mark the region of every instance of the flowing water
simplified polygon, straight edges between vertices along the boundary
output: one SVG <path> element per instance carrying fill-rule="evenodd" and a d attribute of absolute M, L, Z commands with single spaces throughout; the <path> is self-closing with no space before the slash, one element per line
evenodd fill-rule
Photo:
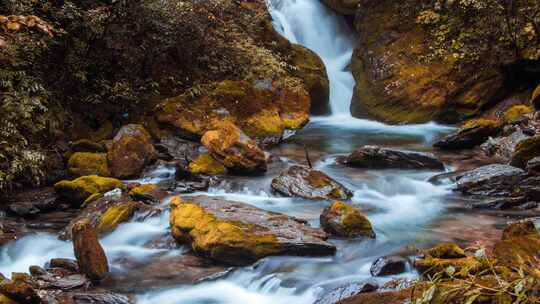
<path fill-rule="evenodd" d="M 349 108 L 354 82 L 351 74 L 347 69 L 354 44 L 354 33 L 342 18 L 328 9 L 317 0 L 269 0 L 268 4 L 276 29 L 293 42 L 301 44 L 317 52 L 326 64 L 331 84 L 331 101 L 332 115 L 328 117 L 314 118 L 310 124 L 285 143 L 272 150 L 272 154 L 279 156 L 281 161 L 272 163 L 268 174 L 263 177 L 232 177 L 204 193 L 244 202 L 269 210 L 283 213 L 308 220 L 312 226 L 319 226 L 319 214 L 329 202 L 316 202 L 276 196 L 270 190 L 270 179 L 291 163 L 305 163 L 303 145 L 308 147 L 316 168 L 325 172 L 354 191 L 352 203 L 365 211 L 374 225 L 377 235 L 377 240 L 331 240 L 338 248 L 336 256 L 319 258 L 275 257 L 265 259 L 252 266 L 237 269 L 220 278 L 191 285 L 170 286 L 165 281 L 161 290 L 158 286 L 137 296 L 138 303 L 161 304 L 254 303 L 263 304 L 290 303 L 305 304 L 312 303 L 328 290 L 347 283 L 374 280 L 368 271 L 375 258 L 402 250 L 410 245 L 425 247 L 442 240 L 468 241 L 477 238 L 475 225 L 491 226 L 497 223 L 490 215 L 470 215 L 452 207 L 459 203 L 449 189 L 450 185 L 435 186 L 426 181 L 438 172 L 419 172 L 399 170 L 379 170 L 369 171 L 345 168 L 334 163 L 336 156 L 351 152 L 358 145 L 371 144 L 430 152 L 432 141 L 453 129 L 434 124 L 391 126 L 372 121 L 351 118 Z M 183 254 L 183 249 L 173 250 L 146 247 L 147 242 L 168 233 L 168 212 L 140 223 L 126 223 L 101 240 L 114 272 L 130 271 L 124 262 L 126 258 L 144 263 L 162 255 L 175 256 Z M 30 265 L 43 265 L 52 257 L 74 257 L 71 243 L 58 240 L 56 236 L 44 233 L 25 237 L 3 247 L 0 252 L 0 272 L 6 274 L 16 271 L 26 271 Z M 174 175 L 172 169 L 161 167 L 143 182 L 155 182 Z M 417 276 L 413 270 L 399 276 L 409 278 Z M 392 278 L 377 278 L 381 283 Z M 165 210 L 168 202 L 164 200 L 163 205 Z"/>

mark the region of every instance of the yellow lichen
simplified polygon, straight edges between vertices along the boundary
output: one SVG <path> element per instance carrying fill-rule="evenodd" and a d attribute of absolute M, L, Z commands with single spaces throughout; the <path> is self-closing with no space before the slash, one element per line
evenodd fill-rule
<path fill-rule="evenodd" d="M 108 165 L 107 156 L 105 153 L 96 153 L 76 152 L 69 158 L 68 165 L 68 171 L 70 175 L 76 176 L 97 175 L 106 177 L 110 176 L 110 173 Z"/>
<path fill-rule="evenodd" d="M 97 230 L 99 234 L 110 232 L 117 228 L 120 224 L 130 219 L 133 215 L 136 209 L 136 205 L 133 203 L 128 203 L 108 208 L 105 212 L 101 217 L 97 226 Z"/>
<path fill-rule="evenodd" d="M 198 174 L 217 175 L 225 174 L 227 171 L 225 166 L 216 160 L 209 154 L 203 154 L 189 164 L 189 171 L 194 174 Z"/>
<path fill-rule="evenodd" d="M 59 182 L 54 185 L 55 189 L 61 196 L 74 200 L 73 204 L 80 204 L 93 195 L 102 194 L 116 188 L 125 188 L 125 185 L 120 180 L 112 178 L 102 177 L 95 175 L 88 176 L 83 176 L 71 181 L 65 180 Z"/>
<path fill-rule="evenodd" d="M 467 129 L 477 127 L 496 127 L 500 126 L 500 122 L 498 120 L 489 118 L 481 118 L 477 119 L 474 119 L 466 121 L 461 127 L 461 129 Z"/>
<path fill-rule="evenodd" d="M 533 112 L 534 110 L 531 106 L 523 105 L 514 105 L 507 110 L 504 115 L 504 118 L 506 122 L 511 122 L 515 121 L 523 116 L 523 115 L 528 114 Z"/>
<path fill-rule="evenodd" d="M 129 194 L 133 199 L 137 200 L 144 199 L 145 195 L 158 189 L 159 188 L 157 185 L 153 184 L 143 184 L 132 189 L 129 193 Z"/>

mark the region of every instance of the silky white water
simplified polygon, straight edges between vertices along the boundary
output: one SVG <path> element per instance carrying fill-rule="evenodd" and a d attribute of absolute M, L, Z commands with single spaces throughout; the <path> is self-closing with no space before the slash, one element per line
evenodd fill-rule
<path fill-rule="evenodd" d="M 409 244 L 420 245 L 434 237 L 425 233 L 425 226 L 439 217 L 445 209 L 444 200 L 449 191 L 446 186 L 435 186 L 427 182 L 428 178 L 440 172 L 415 172 L 394 170 L 364 171 L 341 167 L 334 162 L 336 156 L 346 153 L 363 144 L 383 144 L 399 147 L 403 145 L 429 151 L 429 143 L 442 134 L 449 132 L 451 128 L 432 124 L 401 126 L 391 126 L 376 122 L 351 117 L 349 109 L 354 83 L 352 75 L 347 69 L 354 45 L 354 34 L 342 17 L 334 13 L 317 0 L 268 0 L 268 6 L 277 30 L 290 40 L 308 47 L 320 55 L 327 67 L 331 88 L 330 100 L 332 116 L 312 119 L 311 123 L 288 142 L 270 152 L 277 154 L 286 165 L 303 161 L 293 157 L 302 149 L 296 143 L 306 143 L 313 153 L 323 155 L 314 165 L 355 192 L 351 203 L 366 211 L 376 230 L 377 240 L 330 240 L 339 248 L 336 256 L 319 258 L 279 257 L 267 258 L 250 267 L 239 268 L 223 278 L 192 285 L 169 287 L 165 290 L 152 291 L 138 295 L 138 303 L 153 304 L 240 304 L 244 303 L 279 304 L 309 304 L 332 288 L 351 282 L 370 280 L 384 282 L 393 278 L 372 278 L 369 272 L 370 265 L 378 257 L 395 252 Z M 306 219 L 312 226 L 319 226 L 319 215 L 330 202 L 316 202 L 276 196 L 270 189 L 270 181 L 277 173 L 270 173 L 266 176 L 245 178 L 231 177 L 222 183 L 200 194 L 218 196 L 251 204 L 257 207 Z M 182 250 L 168 250 L 149 248 L 144 244 L 169 232 L 168 213 L 165 209 L 163 214 L 140 223 L 126 223 L 101 240 L 114 271 L 130 271 L 120 262 L 124 257 L 150 263 L 154 255 L 166 253 L 173 255 L 182 254 Z M 6 274 L 13 272 L 26 272 L 31 265 L 43 265 L 52 258 L 73 257 L 72 243 L 58 240 L 55 235 L 39 234 L 27 236 L 0 249 L 0 272 Z M 161 167 L 140 182 L 158 182 L 174 177 L 174 169 Z M 415 277 L 415 273 L 411 271 L 396 277 Z M 166 210 L 167 200 L 162 205 Z"/>

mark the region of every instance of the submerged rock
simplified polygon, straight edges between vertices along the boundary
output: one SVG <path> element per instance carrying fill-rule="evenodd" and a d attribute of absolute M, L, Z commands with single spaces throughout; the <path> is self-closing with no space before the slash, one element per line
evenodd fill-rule
<path fill-rule="evenodd" d="M 326 242 L 326 234 L 321 230 L 313 228 L 304 222 L 286 215 L 270 212 L 239 202 L 227 201 L 217 198 L 202 196 L 184 198 L 176 197 L 171 201 L 171 208 L 170 223 L 172 234 L 178 242 L 190 244 L 195 253 L 222 262 L 235 265 L 246 265 L 266 256 L 277 255 L 326 255 L 333 254 L 336 249 L 332 244 Z"/>
<path fill-rule="evenodd" d="M 324 210 L 320 217 L 321 226 L 328 234 L 340 237 L 362 237 L 375 238 L 376 235 L 368 218 L 357 209 L 350 205 L 339 201 L 338 201 L 324 209 Z"/>
<path fill-rule="evenodd" d="M 444 170 L 444 164 L 431 154 L 417 152 L 396 150 L 378 147 L 379 146 L 363 146 L 344 158 L 338 160 L 347 166 L 372 169 L 390 169 L 394 168 L 399 169 L 419 169 L 440 170 Z"/>
<path fill-rule="evenodd" d="M 255 142 L 248 137 L 237 127 L 231 123 L 220 123 L 216 129 L 205 133 L 200 142 L 210 151 L 212 156 L 229 169 L 234 172 L 245 173 L 261 173 L 267 170 L 267 162 L 265 153 L 259 147 Z"/>
<path fill-rule="evenodd" d="M 376 277 L 394 275 L 400 274 L 406 271 L 409 263 L 409 259 L 399 256 L 385 256 L 377 259 L 372 265 L 370 269 L 371 275 Z"/>
<path fill-rule="evenodd" d="M 348 199 L 352 196 L 352 192 L 339 183 L 328 176 L 324 173 L 307 167 L 294 165 L 283 172 L 277 177 L 273 179 L 271 185 L 272 189 L 283 195 L 291 197 L 295 196 L 313 200 L 336 199 L 344 200 Z"/>
<path fill-rule="evenodd" d="M 112 176 L 119 178 L 125 178 L 137 176 L 141 173 L 144 167 L 157 159 L 157 153 L 154 147 L 149 133 L 141 125 L 133 124 L 129 124 L 121 128 L 114 138 L 112 145 L 108 151 L 108 158 L 110 169 Z"/>
<path fill-rule="evenodd" d="M 122 189 L 126 187 L 121 181 L 113 178 L 101 177 L 94 175 L 84 176 L 71 181 L 66 180 L 56 183 L 54 187 L 59 196 L 75 206 L 81 206 L 94 200 L 111 190 L 118 188 Z"/>
<path fill-rule="evenodd" d="M 457 179 L 457 190 L 467 194 L 486 196 L 503 197 L 511 196 L 516 186 L 522 178 L 525 172 L 524 170 L 508 165 L 495 164 L 485 166 L 466 172 Z"/>
<path fill-rule="evenodd" d="M 73 176 L 76 177 L 91 175 L 96 175 L 100 176 L 107 177 L 111 175 L 109 170 L 107 157 L 107 153 L 98 153 L 76 152 L 69 158 L 68 165 L 68 173 Z"/>
<path fill-rule="evenodd" d="M 483 143 L 491 136 L 494 136 L 501 131 L 501 126 L 499 122 L 495 120 L 484 119 L 471 122 L 460 129 L 456 132 L 445 137 L 434 144 L 434 147 L 446 150 L 470 149 Z"/>
<path fill-rule="evenodd" d="M 96 231 L 92 227 L 90 220 L 83 220 L 74 224 L 72 229 L 73 241 L 73 247 L 80 271 L 88 277 L 91 281 L 98 282 L 105 278 L 109 270 L 107 258 L 101 245 L 98 240 Z"/>

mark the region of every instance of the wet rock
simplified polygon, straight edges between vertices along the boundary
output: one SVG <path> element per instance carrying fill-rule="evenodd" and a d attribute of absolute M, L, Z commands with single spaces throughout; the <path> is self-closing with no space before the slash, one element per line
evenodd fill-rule
<path fill-rule="evenodd" d="M 368 218 L 357 209 L 350 205 L 339 201 L 338 201 L 324 209 L 320 217 L 321 226 L 328 234 L 339 237 L 362 237 L 375 238 L 376 235 Z"/>
<path fill-rule="evenodd" d="M 24 202 L 22 203 L 17 203 L 11 204 L 8 206 L 8 210 L 12 213 L 18 216 L 23 217 L 33 217 L 37 215 L 42 211 L 34 205 L 36 204 L 33 204 L 28 202 Z"/>
<path fill-rule="evenodd" d="M 171 202 L 171 208 L 170 223 L 172 234 L 178 242 L 190 244 L 195 253 L 205 256 L 218 261 L 236 265 L 246 265 L 266 256 L 277 255 L 326 255 L 333 254 L 336 249 L 332 244 L 326 242 L 326 234 L 321 230 L 310 227 L 303 221 L 281 214 L 265 211 L 243 203 L 223 200 L 218 198 L 198 196 L 182 199 L 176 196 Z"/>
<path fill-rule="evenodd" d="M 452 150 L 469 149 L 484 143 L 489 137 L 497 135 L 501 129 L 500 123 L 493 120 L 481 120 L 463 127 L 456 132 L 445 137 L 434 144 L 434 147 L 445 150 Z"/>
<path fill-rule="evenodd" d="M 101 177 L 94 175 L 89 176 L 83 176 L 71 181 L 66 180 L 56 183 L 54 187 L 59 196 L 75 206 L 80 206 L 88 203 L 103 195 L 105 193 L 117 188 L 123 189 L 125 186 L 121 181 L 113 178 Z"/>
<path fill-rule="evenodd" d="M 157 153 L 152 143 L 151 137 L 148 133 L 141 125 L 129 124 L 121 128 L 114 138 L 112 145 L 108 151 L 108 157 L 109 165 L 112 176 L 119 178 L 125 178 L 137 176 L 141 173 L 145 166 L 151 163 L 157 159 Z"/>
<path fill-rule="evenodd" d="M 68 173 L 72 176 L 77 177 L 91 175 L 95 175 L 107 177 L 110 176 L 110 173 L 108 165 L 107 154 L 103 153 L 98 153 L 76 152 L 69 158 L 68 165 Z"/>
<path fill-rule="evenodd" d="M 61 268 L 75 273 L 79 271 L 78 265 L 76 260 L 63 258 L 54 258 L 49 261 L 49 263 L 48 267 L 53 268 Z"/>
<path fill-rule="evenodd" d="M 183 284 L 195 284 L 203 280 L 210 279 L 214 279 L 226 275 L 231 268 L 218 265 L 213 261 L 187 253 L 179 256 L 166 256 L 155 258 L 151 260 L 129 266 L 129 271 L 123 272 L 115 272 L 108 276 L 100 285 L 103 288 L 117 292 L 126 293 L 146 293 L 153 289 L 162 289 L 168 287 L 177 286 Z"/>
<path fill-rule="evenodd" d="M 348 166 L 361 168 L 376 169 L 419 169 L 440 170 L 444 170 L 444 164 L 432 155 L 433 154 L 408 151 L 403 151 L 384 148 L 373 146 L 363 146 L 344 158 L 339 159 L 339 161 Z"/>
<path fill-rule="evenodd" d="M 533 221 L 529 220 L 523 220 L 508 224 L 503 231 L 502 240 L 506 240 L 510 239 L 514 237 L 531 236 L 538 236 L 538 231 Z"/>
<path fill-rule="evenodd" d="M 109 271 L 108 261 L 103 249 L 98 240 L 96 231 L 93 228 L 89 220 L 83 220 L 74 224 L 72 230 L 74 251 L 80 271 L 88 277 L 92 282 L 98 282 L 105 278 L 105 277 Z"/>
<path fill-rule="evenodd" d="M 535 157 L 527 162 L 526 169 L 529 173 L 529 174 L 540 175 L 540 157 Z"/>
<path fill-rule="evenodd" d="M 509 197 L 513 192 L 515 187 L 522 178 L 525 172 L 524 170 L 508 165 L 494 164 L 481 167 L 464 173 L 457 181 L 457 190 L 465 194 L 498 197 Z"/>
<path fill-rule="evenodd" d="M 522 180 L 519 184 L 516 190 L 515 189 L 516 193 L 524 196 L 529 200 L 540 202 L 540 176 L 531 176 L 533 177 L 528 177 Z"/>
<path fill-rule="evenodd" d="M 538 202 L 530 201 L 524 196 L 518 196 L 516 197 L 506 197 L 496 198 L 484 200 L 481 202 L 473 204 L 472 208 L 476 209 L 499 210 L 524 210 L 536 208 L 538 206 Z"/>
<path fill-rule="evenodd" d="M 535 136 L 522 141 L 516 146 L 515 150 L 510 163 L 513 166 L 521 168 L 525 168 L 528 161 L 540 155 L 540 135 Z"/>
<path fill-rule="evenodd" d="M 227 170 L 225 166 L 216 160 L 209 154 L 201 154 L 200 156 L 189 164 L 189 170 L 192 174 L 196 175 L 200 174 L 211 175 L 219 175 L 226 174 Z"/>
<path fill-rule="evenodd" d="M 359 5 L 362 1 L 363 0 L 323 0 L 324 5 L 325 4 L 334 10 L 342 14 L 350 15 L 354 15 Z"/>
<path fill-rule="evenodd" d="M 92 293 L 75 292 L 71 293 L 67 293 L 63 294 L 59 297 L 59 303 L 76 304 L 133 304 L 134 302 L 128 297 L 124 295 L 109 292 L 99 293 L 98 292 Z"/>
<path fill-rule="evenodd" d="M 488 156 L 493 157 L 497 157 L 506 161 L 510 161 L 517 145 L 524 140 L 530 137 L 524 133 L 522 128 L 518 128 L 508 136 L 502 136 L 495 138 L 490 138 L 484 143 L 481 146 L 482 151 Z"/>
<path fill-rule="evenodd" d="M 154 184 L 143 184 L 135 187 L 130 190 L 129 195 L 133 200 L 147 203 L 152 204 L 159 204 L 161 200 L 165 198 L 169 194 L 166 190 Z"/>
<path fill-rule="evenodd" d="M 399 256 L 385 256 L 377 259 L 372 265 L 370 269 L 371 275 L 376 277 L 394 275 L 400 274 L 406 271 L 409 262 L 406 258 Z"/>
<path fill-rule="evenodd" d="M 261 173 L 266 171 L 267 167 L 267 162 L 265 153 L 259 147 L 255 142 L 248 137 L 237 127 L 231 123 L 222 123 L 217 126 L 217 129 L 206 132 L 202 137 L 201 142 L 210 152 L 213 157 L 233 172 L 244 173 Z"/>
<path fill-rule="evenodd" d="M 202 146 L 198 143 L 176 137 L 166 137 L 161 140 L 155 147 L 161 156 L 160 158 L 164 158 L 167 160 L 181 161 L 188 162 L 192 160 L 197 158 L 200 154 L 199 149 Z"/>
<path fill-rule="evenodd" d="M 0 294 L 3 295 L 12 300 L 20 303 L 37 304 L 41 304 L 41 299 L 36 290 L 29 284 L 25 282 L 8 280 L 7 279 L 0 282 Z"/>
<path fill-rule="evenodd" d="M 359 294 L 372 292 L 378 289 L 378 285 L 374 282 L 364 282 L 360 283 L 353 283 L 338 287 L 334 289 L 324 293 L 321 298 L 317 299 L 314 304 L 334 304 L 340 301 L 345 299 Z"/>
<path fill-rule="evenodd" d="M 95 142 L 91 140 L 87 139 L 81 139 L 71 143 L 71 151 L 76 152 L 85 152 L 102 153 L 107 152 L 107 148 L 101 143 Z"/>
<path fill-rule="evenodd" d="M 455 171 L 451 172 L 448 172 L 435 175 L 430 178 L 429 178 L 428 182 L 429 182 L 436 185 L 441 185 L 445 183 L 456 183 L 458 178 L 465 173 L 462 171 Z"/>
<path fill-rule="evenodd" d="M 89 221 L 91 227 L 100 235 L 106 234 L 112 232 L 121 224 L 130 220 L 141 221 L 151 216 L 159 214 L 161 210 L 141 202 L 133 201 L 128 196 L 122 196 L 118 197 L 105 197 L 89 203 L 62 231 L 60 235 L 61 239 L 72 239 L 71 232 L 76 223 L 82 221 Z"/>
<path fill-rule="evenodd" d="M 291 197 L 295 196 L 313 200 L 336 199 L 344 200 L 348 199 L 352 196 L 352 192 L 339 183 L 328 176 L 324 173 L 307 167 L 294 165 L 283 172 L 277 177 L 273 179 L 271 185 L 272 189 L 283 195 Z"/>

